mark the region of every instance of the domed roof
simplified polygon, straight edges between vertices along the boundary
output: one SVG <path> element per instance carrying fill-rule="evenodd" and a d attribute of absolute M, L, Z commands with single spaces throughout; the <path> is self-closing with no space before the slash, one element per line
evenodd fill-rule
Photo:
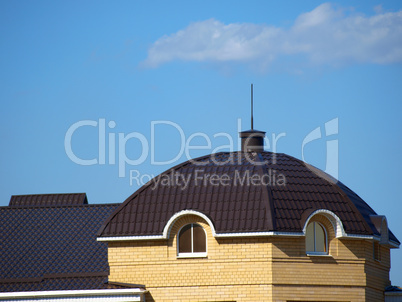
<path fill-rule="evenodd" d="M 128 237 L 143 238 L 151 236 L 161 237 L 172 218 L 183 211 L 200 213 L 212 223 L 216 234 L 253 234 L 270 232 L 274 234 L 301 233 L 310 215 L 318 210 L 326 211 L 340 219 L 344 233 L 353 236 L 380 236 L 380 231 L 371 218 L 378 215 L 360 197 L 340 182 L 335 180 L 322 171 L 286 154 L 266 152 L 222 152 L 201 157 L 187 161 L 168 170 L 151 180 L 132 195 L 111 215 L 99 232 L 99 237 Z M 400 243 L 390 231 L 389 239 L 395 243 Z"/>

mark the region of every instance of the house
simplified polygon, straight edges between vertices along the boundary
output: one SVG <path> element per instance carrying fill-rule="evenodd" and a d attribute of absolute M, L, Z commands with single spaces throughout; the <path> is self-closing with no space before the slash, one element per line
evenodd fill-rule
<path fill-rule="evenodd" d="M 110 271 L 109 280 L 124 283 L 144 283 L 148 291 L 146 301 L 384 301 L 384 290 L 389 286 L 390 248 L 399 248 L 400 242 L 388 228 L 386 217 L 379 215 L 352 190 L 323 172 L 291 156 L 263 151 L 264 132 L 251 130 L 240 133 L 242 140 L 242 151 L 217 153 L 187 161 L 166 171 L 138 190 L 116 209 L 105 222 L 98 234 L 98 241 L 107 242 Z"/>
<path fill-rule="evenodd" d="M 399 247 L 400 243 L 388 227 L 386 217 L 379 215 L 353 191 L 327 174 L 289 155 L 263 151 L 264 131 L 241 131 L 242 150 L 238 152 L 222 152 L 189 160 L 166 171 L 153 179 L 119 205 L 88 205 L 85 195 L 70 196 L 65 194 L 51 196 L 41 195 L 11 197 L 10 206 L 0 208 L 1 222 L 0 236 L 1 242 L 0 301 L 217 301 L 378 301 L 398 297 L 398 288 L 389 285 L 390 249 Z"/>

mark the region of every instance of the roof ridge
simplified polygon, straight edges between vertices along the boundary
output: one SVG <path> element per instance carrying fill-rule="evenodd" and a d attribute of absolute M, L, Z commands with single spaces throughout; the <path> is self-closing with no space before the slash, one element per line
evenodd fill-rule
<path fill-rule="evenodd" d="M 21 194 L 11 195 L 14 196 L 39 196 L 56 195 L 83 195 L 87 193 L 83 192 L 75 192 L 73 193 L 46 193 L 30 194 Z"/>
<path fill-rule="evenodd" d="M 348 201 L 348 205 L 349 205 L 354 208 L 353 209 L 355 213 L 360 216 L 361 220 L 362 221 L 364 226 L 369 233 L 373 234 L 373 231 L 369 224 L 360 211 L 346 193 L 339 187 L 338 183 L 342 184 L 343 186 L 343 183 L 329 174 L 322 170 L 306 162 L 289 155 L 286 156 L 288 156 L 307 167 L 315 175 L 324 180 L 339 193 L 342 197 Z M 368 204 L 363 200 L 355 193 L 354 192 L 344 185 L 345 187 L 355 194 L 368 206 Z M 318 173 L 314 172 L 316 171 L 320 173 Z M 370 207 L 369 205 L 370 209 L 373 209 Z"/>
<path fill-rule="evenodd" d="M 13 195 L 11 196 L 9 204 L 11 206 L 23 206 L 28 207 L 42 205 L 55 205 L 62 204 L 60 205 L 81 204 L 88 204 L 88 201 L 86 193 L 49 193 L 45 194 L 35 194 Z"/>
<path fill-rule="evenodd" d="M 63 273 L 49 274 L 45 274 L 41 277 L 44 279 L 59 278 L 73 278 L 92 277 L 107 276 L 110 274 L 107 272 L 85 272 L 81 273 Z"/>
<path fill-rule="evenodd" d="M 17 278 L 0 278 L 0 284 L 7 283 L 16 283 L 35 282 L 41 282 L 47 279 L 71 278 L 75 278 L 96 277 L 104 277 L 109 275 L 109 273 L 107 272 L 89 272 L 87 273 L 70 273 L 48 274 L 43 274 L 43 275 L 39 277 Z"/>
<path fill-rule="evenodd" d="M 354 201 L 349 196 L 347 192 L 341 187 L 343 187 L 350 192 L 349 194 L 352 194 L 356 196 L 359 201 L 360 202 L 364 203 L 364 205 L 376 215 L 378 215 L 377 212 L 372 209 L 370 205 L 363 200 L 360 196 L 345 185 L 340 181 L 338 181 L 337 189 L 341 191 L 351 203 L 354 208 L 356 209 L 359 214 L 363 219 L 363 220 L 366 224 L 366 225 L 373 235 L 375 233 L 373 229 L 370 225 L 368 221 L 366 220 L 364 216 L 358 208 Z"/>
<path fill-rule="evenodd" d="M 62 205 L 64 204 L 46 205 L 30 205 L 32 206 L 16 205 L 0 206 L 0 210 L 7 209 L 11 209 L 9 210 L 16 209 L 21 209 L 50 208 L 81 208 L 86 207 L 107 206 L 112 206 L 117 205 L 122 203 L 115 202 L 117 203 L 108 203 L 88 204 L 70 204 Z"/>
<path fill-rule="evenodd" d="M 269 231 L 275 230 L 276 224 L 274 214 L 274 209 L 271 189 L 269 185 L 264 185 L 260 184 L 266 189 L 262 189 L 263 194 L 266 195 L 267 204 L 266 208 L 266 212 Z M 260 165 L 258 165 L 260 169 L 257 169 L 261 171 L 261 176 L 264 177 L 264 175 L 268 175 L 269 174 L 267 170 L 266 171 L 266 166 L 265 161 L 260 153 L 259 152 L 257 158 L 264 164 Z"/>
<path fill-rule="evenodd" d="M 337 185 L 331 183 L 335 188 L 342 196 L 342 197 L 347 199 L 348 201 L 349 199 L 349 205 L 354 208 L 354 211 L 360 216 L 363 223 L 365 227 L 369 233 L 374 234 L 373 230 L 372 229 L 365 218 L 364 217 L 360 210 L 359 210 L 355 204 L 343 190 Z M 339 180 L 338 183 L 341 183 Z M 364 204 L 368 205 L 367 203 Z"/>

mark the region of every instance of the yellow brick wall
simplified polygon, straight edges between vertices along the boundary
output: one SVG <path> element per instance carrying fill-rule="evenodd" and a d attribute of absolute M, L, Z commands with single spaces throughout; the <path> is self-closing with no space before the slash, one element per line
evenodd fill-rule
<path fill-rule="evenodd" d="M 270 294 L 271 274 L 271 255 L 270 242 L 273 238 L 253 238 L 215 239 L 209 226 L 206 222 L 197 216 L 190 215 L 177 220 L 172 228 L 169 240 L 151 241 L 109 242 L 109 255 L 110 275 L 109 280 L 117 282 L 145 284 L 150 293 L 147 301 L 250 301 L 249 297 L 252 292 L 258 301 L 265 301 Z M 207 258 L 177 258 L 177 233 L 179 229 L 188 223 L 199 223 L 207 232 Z"/>
<path fill-rule="evenodd" d="M 389 248 L 381 246 L 381 262 L 374 260 L 373 255 L 373 242 L 366 240 L 335 238 L 335 234 L 330 222 L 326 217 L 317 215 L 310 221 L 317 221 L 323 224 L 327 231 L 329 250 L 329 256 L 305 256 L 305 238 L 276 238 L 272 245 L 272 252 L 273 296 L 272 301 L 384 301 L 384 288 L 390 284 L 389 280 L 390 258 Z"/>
<path fill-rule="evenodd" d="M 137 284 L 145 284 L 149 292 L 146 301 L 305 301 L 377 301 L 388 282 L 389 264 L 389 249 L 382 248 L 382 262 L 372 260 L 372 242 L 361 240 L 337 239 L 329 221 L 324 217 L 313 217 L 328 229 L 329 256 L 305 256 L 305 237 L 277 237 L 232 238 L 218 239 L 213 237 L 209 225 L 198 216 L 188 215 L 177 220 L 173 226 L 168 240 L 113 242 L 109 242 L 110 281 Z M 199 223 L 207 232 L 207 258 L 177 258 L 177 233 L 181 227 L 189 223 Z"/>

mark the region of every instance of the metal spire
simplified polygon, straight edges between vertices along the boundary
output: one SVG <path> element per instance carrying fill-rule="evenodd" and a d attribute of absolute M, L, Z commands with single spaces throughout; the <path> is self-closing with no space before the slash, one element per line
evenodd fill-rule
<path fill-rule="evenodd" d="M 251 130 L 255 130 L 253 128 L 253 84 L 251 84 Z"/>

